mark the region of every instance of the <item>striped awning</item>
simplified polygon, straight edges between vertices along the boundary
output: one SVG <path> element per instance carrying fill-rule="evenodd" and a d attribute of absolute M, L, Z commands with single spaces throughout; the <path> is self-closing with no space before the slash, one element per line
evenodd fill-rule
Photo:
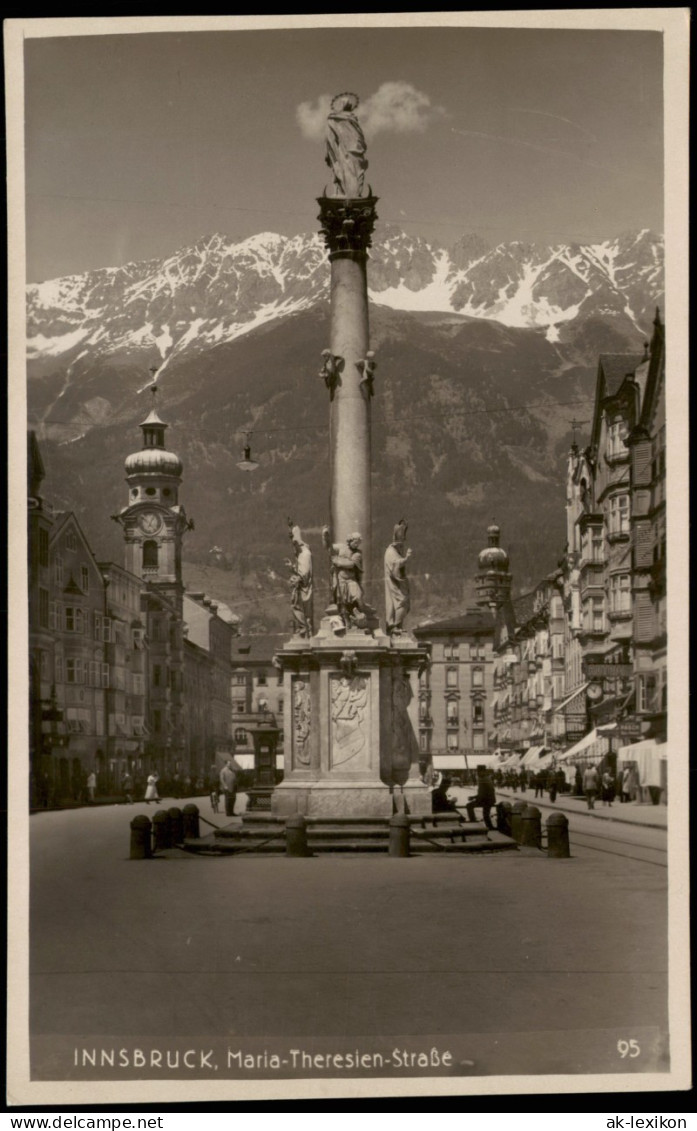
<path fill-rule="evenodd" d="M 557 713 L 566 709 L 570 703 L 571 703 L 578 697 L 585 693 L 586 689 L 589 685 L 587 681 L 578 688 L 560 704 L 554 708 L 553 713 Z"/>
<path fill-rule="evenodd" d="M 558 761 L 565 763 L 577 760 L 587 762 L 599 761 L 610 749 L 610 740 L 606 737 L 599 734 L 595 727 L 578 742 L 560 755 Z"/>
<path fill-rule="evenodd" d="M 521 764 L 527 767 L 533 767 L 538 766 L 544 754 L 546 748 L 543 744 L 538 746 L 530 747 L 525 753 L 522 759 Z"/>

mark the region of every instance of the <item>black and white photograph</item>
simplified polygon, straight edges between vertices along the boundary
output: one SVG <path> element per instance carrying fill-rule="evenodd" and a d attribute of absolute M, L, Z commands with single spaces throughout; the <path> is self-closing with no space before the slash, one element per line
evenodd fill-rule
<path fill-rule="evenodd" d="M 8 1106 L 13 1107 L 437 1095 L 480 1096 L 652 1092 L 690 1088 L 688 819 L 687 8 L 502 13 L 24 19 L 5 22 L 9 188 L 10 858 Z"/>

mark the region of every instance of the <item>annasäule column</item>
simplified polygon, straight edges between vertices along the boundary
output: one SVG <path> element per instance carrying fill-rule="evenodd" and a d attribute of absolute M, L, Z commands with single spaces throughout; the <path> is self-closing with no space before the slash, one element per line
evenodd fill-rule
<path fill-rule="evenodd" d="M 364 172 L 367 165 L 363 135 L 354 112 L 358 101 L 356 95 L 339 95 L 334 100 L 328 122 L 327 161 L 334 175 L 334 194 L 318 198 L 321 225 L 331 264 L 331 327 L 329 349 L 325 351 L 323 373 L 330 395 L 331 536 L 334 543 L 344 543 L 352 533 L 360 533 L 362 540 L 365 594 L 369 601 L 369 572 L 371 568 L 371 403 L 375 365 L 369 347 L 367 279 L 367 255 L 376 218 L 376 199 L 369 190 L 363 195 Z"/>
<path fill-rule="evenodd" d="M 327 122 L 327 162 L 333 173 L 334 186 L 318 199 L 321 223 L 331 265 L 331 330 L 321 369 L 330 402 L 331 528 L 322 529 L 323 548 L 329 552 L 330 603 L 316 626 L 311 611 L 312 553 L 299 528 L 290 523 L 295 559 L 290 561 L 294 634 L 274 657 L 284 680 L 284 777 L 269 799 L 273 815 L 345 822 L 389 819 L 395 811 L 421 816 L 431 812 L 430 792 L 419 777 L 417 727 L 418 673 L 428 661 L 428 652 L 402 627 L 406 608 L 391 612 L 389 635 L 382 630 L 368 596 L 371 564 L 371 408 L 375 363 L 369 344 L 366 266 L 376 215 L 376 197 L 364 190 L 365 142 L 355 111 L 359 99 L 351 93 L 335 96 Z M 400 523 L 391 549 L 401 563 L 406 523 Z"/>

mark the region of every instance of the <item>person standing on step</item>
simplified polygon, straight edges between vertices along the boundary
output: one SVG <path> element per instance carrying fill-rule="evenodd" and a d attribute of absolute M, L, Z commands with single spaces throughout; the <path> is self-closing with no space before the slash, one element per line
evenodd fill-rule
<path fill-rule="evenodd" d="M 242 768 L 234 758 L 228 758 L 220 773 L 220 787 L 225 799 L 225 812 L 226 816 L 233 816 L 234 814 L 238 782 L 238 776 L 241 772 Z"/>
<path fill-rule="evenodd" d="M 496 804 L 495 790 L 490 776 L 486 769 L 477 770 L 477 794 L 469 800 L 465 807 L 467 812 L 469 821 L 474 822 L 476 818 L 474 811 L 476 806 L 481 806 L 483 819 L 487 829 L 493 829 L 491 818 L 491 810 Z"/>

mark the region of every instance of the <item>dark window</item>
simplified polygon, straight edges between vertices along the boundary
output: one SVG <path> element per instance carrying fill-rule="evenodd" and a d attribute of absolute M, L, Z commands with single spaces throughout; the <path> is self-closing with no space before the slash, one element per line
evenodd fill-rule
<path fill-rule="evenodd" d="M 157 542 L 153 540 L 148 540 L 143 543 L 143 568 L 158 569 L 158 564 L 159 547 Z"/>
<path fill-rule="evenodd" d="M 159 687 L 161 683 L 161 669 L 160 665 L 153 665 L 153 686 Z"/>
<path fill-rule="evenodd" d="M 40 627 L 47 628 L 49 627 L 49 594 L 48 590 L 39 587 L 39 623 Z"/>
<path fill-rule="evenodd" d="M 42 528 L 39 528 L 38 535 L 38 555 L 39 565 L 43 567 L 47 567 L 49 563 L 49 544 L 48 531 Z"/>

